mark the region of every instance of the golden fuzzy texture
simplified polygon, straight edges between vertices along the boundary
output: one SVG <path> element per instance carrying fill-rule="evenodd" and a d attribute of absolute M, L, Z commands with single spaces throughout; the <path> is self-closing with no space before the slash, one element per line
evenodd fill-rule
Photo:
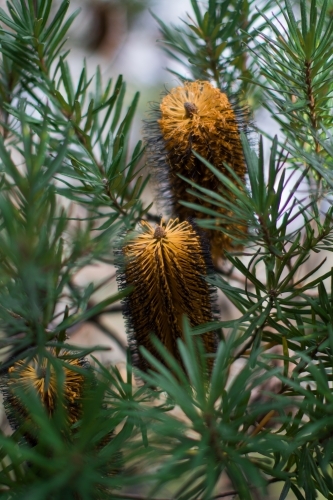
<path fill-rule="evenodd" d="M 200 212 L 196 212 L 180 204 L 179 200 L 199 204 L 232 217 L 222 208 L 199 199 L 186 192 L 190 185 L 176 175 L 181 174 L 205 188 L 215 192 L 219 192 L 220 182 L 208 168 L 194 156 L 190 150 L 194 150 L 211 163 L 225 175 L 233 179 L 224 166 L 226 162 L 243 181 L 246 171 L 238 124 L 236 117 L 227 96 L 208 82 L 202 81 L 186 82 L 183 86 L 175 87 L 164 97 L 160 105 L 161 117 L 158 121 L 163 138 L 166 152 L 166 161 L 169 168 L 169 182 L 174 208 L 174 212 L 181 220 L 185 220 L 189 217 L 204 218 L 212 217 Z M 218 230 L 207 230 L 211 246 L 212 256 L 215 262 L 225 251 L 233 248 L 231 238 Z M 239 225 L 234 229 L 246 234 L 247 228 Z M 230 230 L 232 225 L 224 226 Z"/>
<path fill-rule="evenodd" d="M 140 368 L 146 369 L 147 365 L 138 351 L 138 346 L 143 346 L 156 357 L 161 359 L 151 341 L 151 333 L 155 334 L 173 356 L 180 360 L 177 345 L 177 338 L 183 338 L 182 325 L 182 318 L 185 314 L 193 327 L 213 320 L 212 303 L 212 292 L 208 284 L 204 279 L 207 274 L 207 266 L 201 238 L 189 222 L 185 221 L 181 223 L 176 219 L 155 227 L 144 221 L 141 223 L 142 231 L 123 248 L 125 259 L 124 281 L 128 285 L 134 285 L 134 291 L 127 297 L 125 305 L 128 322 L 131 349 L 135 356 Z M 213 353 L 216 349 L 216 336 L 215 332 L 203 334 L 202 338 L 206 352 Z"/>
<path fill-rule="evenodd" d="M 8 371 L 6 394 L 6 400 L 7 413 L 10 420 L 15 423 L 15 417 L 11 419 L 11 408 L 15 412 L 25 418 L 26 410 L 19 399 L 19 395 L 15 394 L 15 389 L 23 390 L 27 392 L 33 388 L 36 392 L 40 400 L 50 416 L 52 415 L 57 403 L 57 397 L 59 390 L 59 379 L 51 362 L 45 357 L 40 360 L 37 356 L 31 359 L 28 364 L 25 360 L 17 361 Z M 84 376 L 76 371 L 72 370 L 65 366 L 62 366 L 64 378 L 63 394 L 68 416 L 69 422 L 74 423 L 79 417 L 84 380 Z M 82 367 L 83 359 L 68 359 L 66 364 L 76 367 Z M 49 351 L 53 355 L 54 351 L 53 349 Z M 60 354 L 66 354 L 65 351 Z"/>

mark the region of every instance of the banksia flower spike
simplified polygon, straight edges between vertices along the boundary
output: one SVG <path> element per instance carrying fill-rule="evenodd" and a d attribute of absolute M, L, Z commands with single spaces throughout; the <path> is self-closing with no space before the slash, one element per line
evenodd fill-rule
<path fill-rule="evenodd" d="M 59 377 L 52 362 L 47 357 L 41 358 L 35 356 L 30 361 L 22 360 L 15 362 L 9 369 L 1 384 L 4 397 L 4 406 L 7 417 L 13 429 L 15 429 L 28 418 L 29 413 L 19 397 L 20 391 L 29 394 L 29 391 L 34 390 L 48 413 L 51 417 L 55 409 L 59 398 Z M 78 368 L 89 368 L 89 363 L 80 357 L 79 359 L 66 359 L 66 366 L 62 365 L 63 375 L 63 401 L 66 408 L 67 416 L 70 425 L 80 418 L 81 401 L 85 379 L 84 375 L 76 370 Z M 50 356 L 55 356 L 54 349 L 49 349 Z M 61 351 L 62 355 L 66 354 L 66 351 Z"/>
<path fill-rule="evenodd" d="M 125 313 L 130 346 L 134 362 L 143 370 L 147 369 L 147 364 L 137 348 L 142 345 L 156 357 L 161 359 L 151 340 L 151 333 L 156 336 L 176 359 L 180 359 L 177 347 L 177 339 L 183 338 L 182 325 L 182 318 L 185 314 L 193 327 L 214 320 L 213 290 L 205 280 L 209 270 L 209 253 L 202 238 L 189 221 L 180 222 L 176 219 L 153 227 L 144 220 L 141 224 L 141 231 L 131 241 L 126 241 L 122 251 L 124 259 L 124 268 L 118 272 L 118 282 L 122 288 L 133 284 L 134 290 L 125 300 Z M 213 353 L 216 349 L 216 332 L 203 334 L 202 340 L 207 353 Z"/>
<path fill-rule="evenodd" d="M 226 95 L 206 81 L 194 81 L 172 89 L 163 99 L 152 120 L 147 122 L 145 134 L 148 147 L 148 162 L 157 168 L 159 185 L 162 185 L 170 202 L 172 216 L 178 216 L 182 221 L 190 218 L 211 218 L 211 216 L 193 210 L 180 204 L 181 201 L 199 204 L 229 216 L 233 215 L 220 208 L 187 192 L 189 184 L 177 175 L 180 174 L 203 187 L 214 192 L 219 190 L 220 182 L 216 177 L 191 151 L 194 150 L 235 182 L 223 163 L 228 164 L 243 182 L 246 170 L 240 138 L 240 129 L 246 129 L 243 113 L 234 111 Z M 206 230 L 210 242 L 212 255 L 214 262 L 228 250 L 234 248 L 229 236 L 219 230 Z M 237 232 L 246 233 L 246 227 L 237 226 Z M 229 224 L 223 227 L 228 230 L 233 229 Z"/>

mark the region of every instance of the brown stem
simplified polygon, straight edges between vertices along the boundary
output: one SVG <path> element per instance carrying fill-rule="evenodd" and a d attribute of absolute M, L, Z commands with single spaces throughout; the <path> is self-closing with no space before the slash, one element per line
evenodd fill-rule
<path fill-rule="evenodd" d="M 318 122 L 317 115 L 315 109 L 315 99 L 313 91 L 312 82 L 311 71 L 311 67 L 312 61 L 305 61 L 305 75 L 307 90 L 307 94 L 308 102 L 310 113 L 309 113 L 311 124 L 314 130 L 317 131 L 318 127 Z M 317 138 L 314 136 L 315 148 L 316 153 L 320 153 L 320 145 Z"/>
<path fill-rule="evenodd" d="M 220 75 L 218 69 L 218 65 L 216 64 L 216 60 L 213 54 L 212 42 L 210 38 L 206 38 L 205 40 L 206 44 L 206 48 L 208 56 L 210 63 L 210 68 L 212 72 L 218 88 L 220 88 Z"/>
<path fill-rule="evenodd" d="M 118 498 L 124 500 L 174 500 L 173 497 L 165 498 L 160 498 L 156 499 L 148 497 L 148 494 L 147 496 L 136 494 L 125 494 L 114 492 L 112 492 L 112 498 Z M 211 496 L 211 500 L 217 500 L 221 498 L 233 497 L 239 493 L 235 490 L 230 490 L 216 495 L 212 497 Z M 273 478 L 269 480 L 268 479 L 267 484 L 272 484 L 280 481 L 280 479 L 278 478 Z M 249 486 L 249 490 L 253 490 L 256 488 Z"/>
<path fill-rule="evenodd" d="M 112 493 L 112 498 L 118 498 L 124 500 L 173 500 L 173 497 L 165 498 L 151 499 L 150 497 L 136 494 L 123 494 L 115 492 Z M 231 497 L 237 495 L 237 491 L 235 490 L 231 490 L 218 495 L 212 497 L 212 500 L 216 500 L 222 498 Z"/>
<path fill-rule="evenodd" d="M 266 414 L 264 418 L 262 419 L 254 430 L 251 434 L 251 437 L 253 437 L 257 435 L 265 426 L 271 419 L 275 414 L 276 412 L 276 410 L 271 410 L 270 412 Z"/>

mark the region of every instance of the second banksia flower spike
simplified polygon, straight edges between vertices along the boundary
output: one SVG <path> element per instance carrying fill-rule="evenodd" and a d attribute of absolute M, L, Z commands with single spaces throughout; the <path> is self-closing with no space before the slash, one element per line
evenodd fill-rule
<path fill-rule="evenodd" d="M 202 237 L 188 220 L 180 223 L 177 219 L 153 227 L 144 220 L 141 224 L 141 231 L 128 241 L 126 240 L 122 250 L 124 259 L 123 268 L 117 276 L 121 286 L 133 285 L 134 289 L 125 300 L 125 312 L 130 346 L 134 362 L 144 371 L 149 367 L 137 348 L 143 346 L 156 357 L 161 359 L 151 340 L 153 333 L 176 359 L 180 359 L 177 346 L 177 339 L 183 338 L 182 323 L 183 314 L 187 316 L 192 327 L 214 320 L 212 290 L 205 278 L 209 270 L 209 254 Z M 206 353 L 213 353 L 216 349 L 216 332 L 210 332 L 203 335 L 202 339 Z"/>
<path fill-rule="evenodd" d="M 159 181 L 163 186 L 170 201 L 172 215 L 176 215 L 181 221 L 190 218 L 212 218 L 199 211 L 195 211 L 180 204 L 180 201 L 199 204 L 224 214 L 225 210 L 200 199 L 194 195 L 187 192 L 189 184 L 177 175 L 180 174 L 203 187 L 217 193 L 221 183 L 216 177 L 191 151 L 194 150 L 212 164 L 224 174 L 236 182 L 223 164 L 228 164 L 243 182 L 246 169 L 240 137 L 240 130 L 246 129 L 244 116 L 234 110 L 229 101 L 227 95 L 206 81 L 186 82 L 183 86 L 176 87 L 164 96 L 159 107 L 153 115 L 153 120 L 147 122 L 146 131 L 146 138 L 148 145 L 148 160 L 157 169 L 160 176 Z M 212 255 L 214 262 L 223 255 L 225 250 L 230 250 L 232 246 L 230 237 L 219 230 L 206 230 L 210 242 Z M 237 226 L 237 230 L 246 234 L 246 227 Z M 229 223 L 227 229 L 231 229 Z"/>
<path fill-rule="evenodd" d="M 84 358 L 68 359 L 65 365 L 60 365 L 63 379 L 62 386 L 59 385 L 60 381 L 54 366 L 52 359 L 56 360 L 55 351 L 52 347 L 49 351 L 49 358 L 45 357 L 41 359 L 36 355 L 29 362 L 22 360 L 15 362 L 1 382 L 1 387 L 4 397 L 5 412 L 13 429 L 17 428 L 28 419 L 29 414 L 29 410 L 21 399 L 19 390 L 28 396 L 31 389 L 35 392 L 49 416 L 53 414 L 59 401 L 59 391 L 63 391 L 63 401 L 66 411 L 67 420 L 70 425 L 77 421 L 80 417 L 81 409 L 81 400 L 85 382 L 85 378 L 82 370 L 90 371 L 90 365 Z M 27 435 L 27 441 L 35 441 L 32 436 Z M 61 354 L 66 355 L 68 351 L 62 350 Z"/>

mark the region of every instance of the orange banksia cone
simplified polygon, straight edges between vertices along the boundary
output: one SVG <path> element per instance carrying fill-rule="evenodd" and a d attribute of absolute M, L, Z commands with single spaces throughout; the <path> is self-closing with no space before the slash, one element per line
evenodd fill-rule
<path fill-rule="evenodd" d="M 147 122 L 146 131 L 146 138 L 148 145 L 148 162 L 157 168 L 159 176 L 159 183 L 163 188 L 171 206 L 171 213 L 182 221 L 190 217 L 197 218 L 212 218 L 212 216 L 181 205 L 180 201 L 198 204 L 227 215 L 229 219 L 232 214 L 225 209 L 198 198 L 194 195 L 186 192 L 191 186 L 177 175 L 180 174 L 201 186 L 214 192 L 218 192 L 222 185 L 216 177 L 191 151 L 194 150 L 232 180 L 236 182 L 224 165 L 225 163 L 244 181 L 246 169 L 240 137 L 240 130 L 245 130 L 247 122 L 243 113 L 234 111 L 226 94 L 205 81 L 186 82 L 183 86 L 175 87 L 163 98 L 159 107 L 153 115 L 153 120 Z M 218 230 L 205 230 L 209 239 L 214 263 L 226 251 L 233 249 L 231 237 Z M 247 233 L 247 228 L 238 224 L 236 233 Z M 228 230 L 233 229 L 231 223 L 222 226 Z"/>
<path fill-rule="evenodd" d="M 139 233 L 124 244 L 122 251 L 124 259 L 123 268 L 117 276 L 121 287 L 131 285 L 135 288 L 125 300 L 125 313 L 130 346 L 134 363 L 144 371 L 149 367 L 137 348 L 143 346 L 156 357 L 161 359 L 150 338 L 153 333 L 176 359 L 180 359 L 176 339 L 183 338 L 182 323 L 183 314 L 187 316 L 192 327 L 200 325 L 214 320 L 214 296 L 212 288 L 205 279 L 209 270 L 209 253 L 202 238 L 189 221 L 180 222 L 176 219 L 154 227 L 143 221 Z M 204 347 L 207 353 L 214 353 L 216 349 L 217 337 L 215 332 L 209 332 L 202 336 Z"/>
<path fill-rule="evenodd" d="M 28 418 L 29 411 L 25 406 L 20 397 L 21 392 L 28 394 L 33 389 L 49 415 L 52 415 L 59 401 L 59 391 L 61 390 L 63 394 L 63 399 L 69 424 L 76 422 L 80 417 L 81 405 L 81 401 L 85 380 L 84 375 L 77 370 L 81 368 L 89 369 L 90 365 L 84 358 L 72 359 L 66 359 L 66 365 L 61 366 L 62 372 L 63 386 L 59 388 L 59 376 L 57 376 L 54 365 L 47 357 L 41 358 L 35 356 L 29 361 L 23 359 L 14 363 L 9 369 L 7 374 L 1 382 L 2 390 L 4 397 L 4 404 L 7 417 L 13 429 L 15 429 Z M 54 349 L 49 349 L 50 357 L 54 356 Z M 61 351 L 62 355 L 67 354 L 66 351 Z"/>

